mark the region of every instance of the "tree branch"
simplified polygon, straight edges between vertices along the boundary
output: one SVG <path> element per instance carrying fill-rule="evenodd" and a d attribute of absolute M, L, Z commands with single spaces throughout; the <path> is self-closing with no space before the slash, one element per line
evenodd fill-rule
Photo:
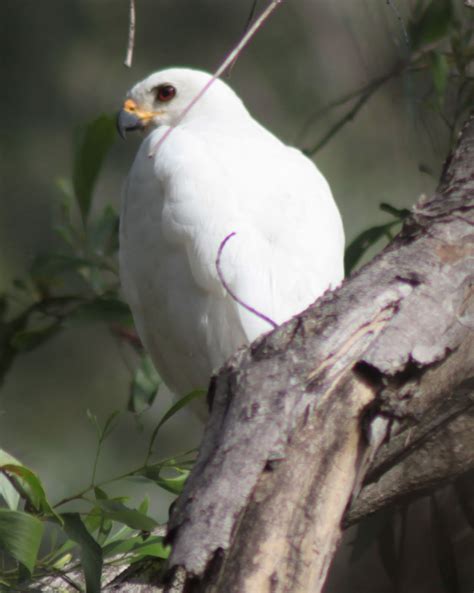
<path fill-rule="evenodd" d="M 472 322 L 474 317 L 474 117 L 470 117 L 446 166 L 436 195 L 417 204 L 399 236 L 379 256 L 334 292 L 324 295 L 315 306 L 234 356 L 221 371 L 211 387 L 213 405 L 198 461 L 171 517 L 169 538 L 174 545 L 169 567 L 182 566 L 187 572 L 186 592 L 298 592 L 320 591 L 339 540 L 345 511 L 372 465 L 365 490 L 347 518 L 350 522 L 403 496 L 422 491 L 473 467 L 472 446 L 461 455 L 452 444 L 463 437 L 453 430 L 472 427 L 470 392 L 474 375 Z M 444 457 L 437 463 L 427 454 L 435 448 Z M 389 439 L 375 463 L 373 457 L 383 439 Z M 411 480 L 401 475 L 403 466 L 410 469 Z M 440 447 L 439 435 L 451 436 Z"/>
<path fill-rule="evenodd" d="M 103 588 L 118 593 L 147 593 L 152 591 L 224 593 L 313 593 L 321 590 L 344 527 L 382 508 L 425 493 L 474 469 L 474 116 L 469 117 L 457 146 L 448 160 L 435 196 L 418 201 L 399 236 L 377 257 L 335 291 L 326 293 L 314 306 L 239 352 L 228 362 L 211 384 L 212 410 L 196 465 L 171 515 L 168 536 L 173 545 L 167 584 L 156 587 L 161 578 L 152 560 L 132 567 Z"/>
<path fill-rule="evenodd" d="M 129 24 L 128 39 L 126 55 L 124 62 L 124 65 L 131 68 L 132 64 L 134 48 L 135 40 L 136 18 L 136 11 L 135 0 L 129 0 Z"/>

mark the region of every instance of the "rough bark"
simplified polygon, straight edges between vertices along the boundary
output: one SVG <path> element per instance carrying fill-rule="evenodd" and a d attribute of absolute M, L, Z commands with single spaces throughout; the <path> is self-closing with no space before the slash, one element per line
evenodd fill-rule
<path fill-rule="evenodd" d="M 462 137 L 445 168 L 439 188 L 431 199 L 421 198 L 401 232 L 385 251 L 333 293 L 326 294 L 313 307 L 234 357 L 220 372 L 212 388 L 213 409 L 195 468 L 171 516 L 169 537 L 174 546 L 169 565 L 183 567 L 189 576 L 185 591 L 271 593 L 320 591 L 341 534 L 344 512 L 357 492 L 379 444 L 390 436 L 368 478 L 365 491 L 348 515 L 349 522 L 397 499 L 431 487 L 474 466 L 472 449 L 458 439 L 472 430 L 471 399 L 474 371 L 473 340 L 474 314 L 474 120 L 471 116 L 463 130 Z"/>
<path fill-rule="evenodd" d="M 174 548 L 169 563 L 171 573 L 178 569 L 178 578 L 164 590 L 215 593 L 315 593 L 321 590 L 343 528 L 380 509 L 428 491 L 474 469 L 474 116 L 465 125 L 457 146 L 446 165 L 437 191 L 431 199 L 420 199 L 398 237 L 378 256 L 337 290 L 327 294 L 305 312 L 237 354 L 222 369 L 211 386 L 212 411 L 196 465 L 172 514 L 168 533 Z M 156 573 L 146 565 L 115 578 L 105 589 L 129 593 L 159 591 Z"/>

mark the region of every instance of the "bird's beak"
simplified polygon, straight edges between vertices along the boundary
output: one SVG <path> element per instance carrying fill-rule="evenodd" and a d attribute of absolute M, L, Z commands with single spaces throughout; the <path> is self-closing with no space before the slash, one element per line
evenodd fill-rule
<path fill-rule="evenodd" d="M 148 111 L 139 109 L 138 105 L 131 99 L 127 99 L 118 114 L 117 119 L 117 129 L 120 136 L 124 139 L 126 138 L 126 132 L 141 129 L 145 129 L 150 122 L 159 112 Z"/>

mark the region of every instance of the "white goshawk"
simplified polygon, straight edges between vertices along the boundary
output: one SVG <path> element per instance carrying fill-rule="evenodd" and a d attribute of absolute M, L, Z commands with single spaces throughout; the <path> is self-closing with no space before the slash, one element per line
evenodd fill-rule
<path fill-rule="evenodd" d="M 235 92 L 224 81 L 216 80 L 189 110 L 188 105 L 211 79 L 210 74 L 189 69 L 175 68 L 154 73 L 132 88 L 118 117 L 118 131 L 145 129 L 149 132 L 141 144 L 126 183 L 120 229 L 120 266 L 123 289 L 132 311 L 138 332 L 165 383 L 178 396 L 206 386 L 212 373 L 238 348 L 271 329 L 271 321 L 280 324 L 303 310 L 327 289 L 336 286 L 343 277 L 344 234 L 340 216 L 327 182 L 313 163 L 297 149 L 287 146 L 254 120 Z"/>

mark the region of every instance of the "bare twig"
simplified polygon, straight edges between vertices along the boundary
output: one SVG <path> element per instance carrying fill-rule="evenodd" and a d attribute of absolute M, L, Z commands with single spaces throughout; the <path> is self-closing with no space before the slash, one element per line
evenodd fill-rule
<path fill-rule="evenodd" d="M 242 35 L 246 34 L 251 24 L 256 12 L 258 0 L 252 0 L 252 4 L 251 9 L 246 21 L 245 26 L 243 30 Z M 228 71 L 226 77 L 230 78 L 233 69 L 238 59 L 238 55 L 236 57 L 230 65 L 229 64 Z"/>
<path fill-rule="evenodd" d="M 393 0 L 386 0 L 387 5 L 389 6 L 395 15 L 400 24 L 407 47 L 410 48 L 410 41 L 407 29 L 404 21 L 396 4 Z"/>
<path fill-rule="evenodd" d="M 126 55 L 124 62 L 124 65 L 130 68 L 132 65 L 133 55 L 135 40 L 136 16 L 136 11 L 135 0 L 130 0 L 129 9 L 129 22 L 128 41 Z"/>
<path fill-rule="evenodd" d="M 236 232 L 232 232 L 224 238 L 219 247 L 216 262 L 216 267 L 219 278 L 226 292 L 230 295 L 232 299 L 248 311 L 272 326 L 273 330 L 279 326 L 272 319 L 257 310 L 240 299 L 229 286 L 224 278 L 221 266 L 221 258 L 223 250 L 229 240 L 236 235 Z"/>
<path fill-rule="evenodd" d="M 326 134 L 311 147 L 303 149 L 303 152 L 308 155 L 313 155 L 325 146 L 348 122 L 352 121 L 359 111 L 378 89 L 384 84 L 402 71 L 403 66 L 398 66 L 385 75 L 374 80 L 362 89 L 356 93 L 352 93 L 324 108 L 312 118 L 317 118 L 321 114 L 336 106 L 343 104 L 360 94 L 359 98 L 350 110 L 330 128 Z"/>
<path fill-rule="evenodd" d="M 266 7 L 248 30 L 242 37 L 235 47 L 233 48 L 206 84 L 200 91 L 190 102 L 181 113 L 177 119 L 175 126 L 179 124 L 187 114 L 208 90 L 212 85 L 238 57 L 242 51 L 272 13 L 284 0 L 272 0 L 272 2 Z M 170 127 L 152 148 L 148 156 L 152 157 L 174 128 Z"/>

